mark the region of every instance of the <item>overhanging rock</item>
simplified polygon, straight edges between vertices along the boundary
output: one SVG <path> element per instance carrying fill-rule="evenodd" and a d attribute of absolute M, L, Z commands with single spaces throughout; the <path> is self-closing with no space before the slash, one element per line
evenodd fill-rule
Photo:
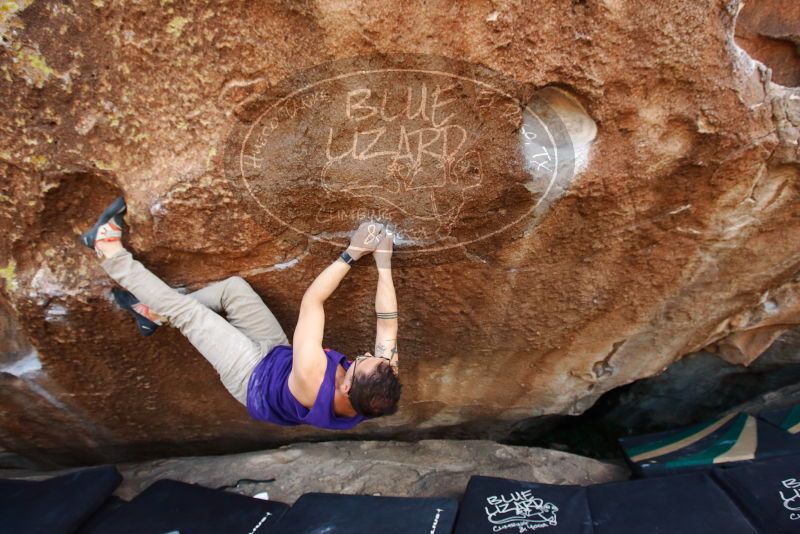
<path fill-rule="evenodd" d="M 404 399 L 399 415 L 360 426 L 347 436 L 500 436 L 517 420 L 551 413 L 581 413 L 604 391 L 660 372 L 684 354 L 714 344 L 743 348 L 740 338 L 724 339 L 740 331 L 800 323 L 796 313 L 800 205 L 800 90 L 769 81 L 769 71 L 733 39 L 739 2 L 725 0 L 553 2 L 531 9 L 514 3 L 444 8 L 420 4 L 401 17 L 390 3 L 348 8 L 326 0 L 301 4 L 181 6 L 112 5 L 101 0 L 76 6 L 44 1 L 9 9 L 0 21 L 0 275 L 7 312 L 36 352 L 18 351 L 33 367 L 2 361 L 13 369 L 27 370 L 2 377 L 0 437 L 6 449 L 43 452 L 60 461 L 102 461 L 180 450 L 186 452 L 243 448 L 330 436 L 312 428 L 282 429 L 252 422 L 223 389 L 212 369 L 177 332 L 166 329 L 144 340 L 109 297 L 111 283 L 76 238 L 105 203 L 123 193 L 129 205 L 130 249 L 171 285 L 194 288 L 235 274 L 245 277 L 265 300 L 291 335 L 302 291 L 336 253 L 360 217 L 379 216 L 399 226 L 401 241 L 395 265 L 402 325 Z M 345 353 L 370 350 L 374 280 L 369 262 L 353 271 L 327 307 L 327 344 Z M 259 152 L 238 151 L 259 164 L 234 175 L 236 152 L 229 149 L 254 139 Z M 264 119 L 271 105 L 284 102 L 274 123 Z M 264 137 L 252 139 L 249 126 L 261 124 Z M 566 138 L 572 155 L 557 160 Z M 741 360 L 754 358 L 749 342 Z"/>

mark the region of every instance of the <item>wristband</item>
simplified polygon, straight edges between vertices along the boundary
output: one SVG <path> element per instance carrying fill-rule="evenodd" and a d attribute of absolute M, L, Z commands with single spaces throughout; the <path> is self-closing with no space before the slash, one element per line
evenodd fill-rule
<path fill-rule="evenodd" d="M 355 263 L 357 259 L 353 258 L 345 249 L 340 255 L 340 259 L 342 259 L 347 265 L 351 265 Z"/>

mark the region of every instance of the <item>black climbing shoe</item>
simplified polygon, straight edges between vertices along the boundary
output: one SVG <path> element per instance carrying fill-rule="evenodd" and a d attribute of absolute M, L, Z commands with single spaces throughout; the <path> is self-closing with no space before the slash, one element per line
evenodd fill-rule
<path fill-rule="evenodd" d="M 130 292 L 119 288 L 113 288 L 112 291 L 115 302 L 122 308 L 132 314 L 135 319 L 140 332 L 145 337 L 152 335 L 158 327 L 159 324 L 149 319 L 137 311 L 132 307 L 136 304 L 139 304 L 139 300 Z"/>
<path fill-rule="evenodd" d="M 101 254 L 95 248 L 95 244 L 101 227 L 108 224 L 101 233 L 102 237 L 100 239 L 116 240 L 120 238 L 123 220 L 122 217 L 126 210 L 126 205 L 123 197 L 119 197 L 107 207 L 98 219 L 94 226 L 80 236 L 80 241 L 87 247 L 94 250 L 101 256 Z"/>

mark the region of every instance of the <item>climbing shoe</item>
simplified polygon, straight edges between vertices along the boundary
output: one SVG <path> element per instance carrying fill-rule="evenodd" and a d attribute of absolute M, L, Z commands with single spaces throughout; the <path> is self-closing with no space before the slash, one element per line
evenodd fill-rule
<path fill-rule="evenodd" d="M 87 247 L 96 251 L 99 258 L 103 256 L 101 252 L 95 246 L 98 241 L 120 241 L 122 234 L 122 226 L 123 220 L 122 216 L 126 210 L 126 205 L 123 197 L 119 197 L 107 207 L 98 219 L 94 226 L 80 236 L 80 241 Z"/>
<path fill-rule="evenodd" d="M 162 322 L 154 318 L 150 309 L 139 301 L 133 294 L 128 291 L 115 287 L 112 291 L 115 302 L 122 308 L 132 314 L 142 335 L 146 337 L 152 335 Z"/>

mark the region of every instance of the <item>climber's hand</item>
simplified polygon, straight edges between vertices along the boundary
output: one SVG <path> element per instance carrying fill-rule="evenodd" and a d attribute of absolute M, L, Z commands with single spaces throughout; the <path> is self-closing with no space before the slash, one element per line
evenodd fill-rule
<path fill-rule="evenodd" d="M 366 222 L 361 224 L 352 237 L 347 251 L 353 259 L 358 259 L 367 254 L 371 253 L 377 248 L 383 237 L 384 231 L 384 225 L 376 222 Z"/>
<path fill-rule="evenodd" d="M 394 233 L 389 228 L 385 228 L 384 234 L 373 255 L 378 269 L 391 269 L 391 258 L 393 251 L 393 247 Z"/>

